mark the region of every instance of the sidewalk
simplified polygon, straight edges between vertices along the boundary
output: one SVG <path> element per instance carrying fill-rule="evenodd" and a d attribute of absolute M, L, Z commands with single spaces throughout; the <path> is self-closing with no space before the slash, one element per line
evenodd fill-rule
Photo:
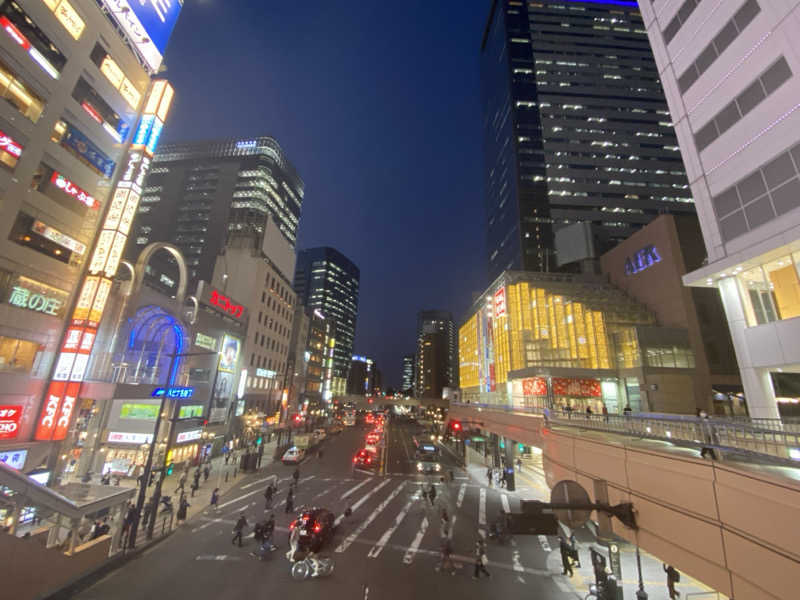
<path fill-rule="evenodd" d="M 562 562 L 557 544 L 548 545 L 550 550 L 547 560 L 547 569 L 554 573 L 554 578 L 560 580 L 570 586 L 579 598 L 584 598 L 589 591 L 589 586 L 595 583 L 589 548 L 593 547 L 608 560 L 609 548 L 597 541 L 594 532 L 586 526 L 575 532 L 581 564 L 580 568 L 574 567 L 574 577 L 561 576 Z M 522 469 L 515 468 L 516 491 L 511 492 L 504 488 L 493 485 L 494 489 L 520 500 L 538 500 L 549 503 L 550 491 L 545 481 L 544 472 L 524 460 Z M 666 578 L 661 561 L 656 557 L 642 550 L 641 554 L 642 576 L 645 590 L 651 600 L 665 600 L 669 598 L 666 586 Z M 621 582 L 625 599 L 634 599 L 638 585 L 638 573 L 635 546 L 617 537 L 614 542 L 619 547 L 622 578 Z M 681 572 L 681 581 L 675 586 L 683 599 L 689 594 L 698 600 L 717 600 L 717 595 L 711 588 Z M 488 488 L 487 467 L 477 464 L 467 465 L 466 469 L 471 481 Z M 719 599 L 724 600 L 724 596 L 720 594 Z"/>

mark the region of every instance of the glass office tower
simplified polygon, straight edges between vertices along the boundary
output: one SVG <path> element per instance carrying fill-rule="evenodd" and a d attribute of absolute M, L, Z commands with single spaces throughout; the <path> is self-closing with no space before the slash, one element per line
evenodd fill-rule
<path fill-rule="evenodd" d="M 554 249 L 554 230 L 576 221 L 591 223 L 598 254 L 606 251 L 661 213 L 694 213 L 692 198 L 664 94 L 637 3 L 622 1 L 521 2 L 512 0 L 493 0 L 481 45 L 481 66 L 486 175 L 487 261 L 490 282 L 506 269 L 547 271 L 559 264 Z"/>

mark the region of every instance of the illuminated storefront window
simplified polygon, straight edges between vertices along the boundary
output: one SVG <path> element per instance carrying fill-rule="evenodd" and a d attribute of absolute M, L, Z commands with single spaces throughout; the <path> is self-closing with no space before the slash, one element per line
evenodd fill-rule
<path fill-rule="evenodd" d="M 65 64 L 67 59 L 46 35 L 22 9 L 16 2 L 2 1 L 0 5 L 0 26 L 11 39 L 30 55 L 29 56 L 49 75 L 55 79 L 59 78 L 61 70 Z"/>
<path fill-rule="evenodd" d="M 798 269 L 800 268 L 800 252 L 783 256 L 759 266 L 741 272 L 736 277 L 748 325 L 753 326 L 800 316 L 800 277 Z"/>
<path fill-rule="evenodd" d="M 101 125 L 106 132 L 117 142 L 122 142 L 128 134 L 130 127 L 120 116 L 82 76 L 75 85 L 72 96 L 90 116 L 94 120 Z"/>
<path fill-rule="evenodd" d="M 46 224 L 23 212 L 19 212 L 9 235 L 9 239 L 21 245 L 31 248 L 67 264 L 76 265 L 82 263 L 82 258 L 86 253 L 87 249 L 86 245 L 65 234 L 57 229 Z"/>
<path fill-rule="evenodd" d="M 40 163 L 33 175 L 30 188 L 37 190 L 62 206 L 82 216 L 86 215 L 89 209 L 96 210 L 101 206 L 99 201 L 60 172 L 55 170 L 44 163 Z"/>
<path fill-rule="evenodd" d="M 72 37 L 76 40 L 78 40 L 85 28 L 85 23 L 73 7 L 69 0 L 44 0 L 44 2 L 53 12 L 57 19 Z"/>
<path fill-rule="evenodd" d="M 122 69 L 118 64 L 98 42 L 95 47 L 91 55 L 92 60 L 106 78 L 120 93 L 123 98 L 133 110 L 136 110 L 141 100 L 142 94 L 137 88 L 125 75 Z"/>
<path fill-rule="evenodd" d="M 0 96 L 17 109 L 21 114 L 34 123 L 37 122 L 44 108 L 45 102 L 22 81 L 16 76 L 13 70 L 0 60 Z"/>
<path fill-rule="evenodd" d="M 37 365 L 44 350 L 44 347 L 38 343 L 26 340 L 4 336 L 0 336 L 0 370 L 5 371 L 14 371 L 24 373 L 31 373 Z"/>

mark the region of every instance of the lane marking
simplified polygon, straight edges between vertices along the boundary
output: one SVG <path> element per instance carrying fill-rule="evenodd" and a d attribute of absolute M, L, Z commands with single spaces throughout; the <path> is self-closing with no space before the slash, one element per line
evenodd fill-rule
<path fill-rule="evenodd" d="M 386 485 L 392 481 L 390 479 L 386 479 L 350 507 L 353 512 L 359 508 L 362 505 L 373 495 Z M 334 527 L 338 526 L 344 518 L 344 514 L 337 516 L 334 522 Z"/>
<path fill-rule="evenodd" d="M 346 492 L 341 496 L 341 499 L 345 499 L 360 488 L 361 487 L 367 484 L 370 480 L 366 479 L 352 488 Z"/>
<path fill-rule="evenodd" d="M 373 512 L 368 515 L 366 519 L 346 538 L 340 544 L 334 551 L 338 553 L 344 552 L 355 540 L 389 504 L 401 491 L 404 487 L 406 482 L 401 482 L 381 504 L 379 504 Z"/>
<path fill-rule="evenodd" d="M 385 531 L 381 537 L 370 550 L 366 556 L 376 559 L 386 545 L 391 536 L 396 530 L 408 514 L 414 503 L 419 500 L 419 490 L 418 490 L 395 517 L 395 522 Z"/>
<path fill-rule="evenodd" d="M 419 547 L 426 532 L 429 524 L 428 520 L 426 515 L 421 523 L 420 528 L 410 546 L 407 550 L 403 558 L 403 564 L 411 564 L 415 555 L 419 549 Z"/>
<path fill-rule="evenodd" d="M 235 561 L 241 560 L 240 557 L 226 555 L 222 554 L 223 555 L 199 555 L 194 559 L 198 561 L 205 560 L 222 561 L 226 560 Z"/>
<path fill-rule="evenodd" d="M 540 544 L 542 548 L 545 552 L 550 553 L 552 549 L 551 548 L 549 544 L 549 542 L 546 536 L 544 535 L 539 535 L 538 537 Z"/>
<path fill-rule="evenodd" d="M 287 477 L 282 479 L 278 479 L 277 475 L 274 474 L 267 477 L 250 483 L 242 486 L 242 489 L 246 489 L 253 486 L 270 480 L 274 480 L 276 486 L 279 482 L 287 481 L 291 477 Z"/>
<path fill-rule="evenodd" d="M 512 558 L 513 570 L 518 573 L 524 573 L 525 570 L 520 560 L 520 553 L 518 550 L 514 550 L 512 554 Z M 521 583 L 525 583 L 525 580 L 518 574 L 517 578 Z"/>
<path fill-rule="evenodd" d="M 503 508 L 503 510 L 507 513 L 511 513 L 511 511 L 508 498 L 506 494 L 502 492 L 501 497 L 501 501 Z"/>
<path fill-rule="evenodd" d="M 222 504 L 218 505 L 218 510 L 230 505 L 238 502 L 257 493 L 261 493 L 258 489 L 247 493 L 237 498 L 231 500 Z"/>
<path fill-rule="evenodd" d="M 466 484 L 460 484 L 459 492 L 457 497 L 456 506 L 456 511 L 460 509 L 462 505 L 465 496 L 466 488 Z M 448 538 L 452 541 L 453 534 L 455 527 L 457 519 L 457 515 L 455 511 L 452 516 L 448 533 Z"/>
<path fill-rule="evenodd" d="M 478 519 L 479 527 L 478 532 L 481 537 L 485 539 L 486 537 L 486 489 L 482 487 L 480 490 L 479 503 L 479 510 Z"/>
<path fill-rule="evenodd" d="M 191 530 L 191 533 L 195 533 L 203 529 L 216 523 L 219 523 L 224 521 L 220 518 L 215 518 Z"/>

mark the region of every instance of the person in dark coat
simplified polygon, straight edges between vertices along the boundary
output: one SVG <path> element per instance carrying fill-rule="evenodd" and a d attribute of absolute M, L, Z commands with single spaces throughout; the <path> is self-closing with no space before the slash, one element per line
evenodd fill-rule
<path fill-rule="evenodd" d="M 267 485 L 264 493 L 265 501 L 265 511 L 271 509 L 272 507 L 274 491 L 275 491 L 272 483 Z"/>
<path fill-rule="evenodd" d="M 294 494 L 292 489 L 290 489 L 287 495 L 286 501 L 285 512 L 288 514 L 294 511 Z"/>
<path fill-rule="evenodd" d="M 205 482 L 207 482 L 209 477 L 210 471 L 210 469 L 208 465 L 206 465 L 203 470 L 204 483 Z"/>
<path fill-rule="evenodd" d="M 570 557 L 571 549 L 569 545 L 566 540 L 562 537 L 560 540 L 560 552 L 562 563 L 562 574 L 565 575 L 573 576 L 573 570 Z"/>
<path fill-rule="evenodd" d="M 239 547 L 242 547 L 242 537 L 244 529 L 248 524 L 245 516 L 244 512 L 242 512 L 234 527 L 233 531 L 234 535 L 231 543 L 234 544 L 238 541 Z"/>
<path fill-rule="evenodd" d="M 179 506 L 176 514 L 177 518 L 179 524 L 185 521 L 187 517 L 187 510 L 190 505 L 184 496 L 182 495 L 179 502 Z"/>
<path fill-rule="evenodd" d="M 675 584 L 680 581 L 680 575 L 676 569 L 671 565 L 661 565 L 667 576 L 667 586 L 670 600 L 674 600 L 680 597 L 680 593 L 675 590 Z"/>

